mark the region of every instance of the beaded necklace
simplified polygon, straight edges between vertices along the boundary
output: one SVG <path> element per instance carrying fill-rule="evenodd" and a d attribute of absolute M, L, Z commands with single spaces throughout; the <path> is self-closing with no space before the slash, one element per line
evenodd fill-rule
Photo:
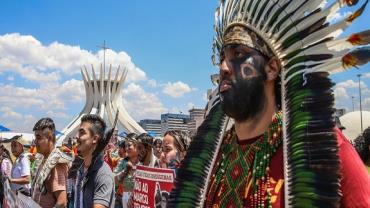
<path fill-rule="evenodd" d="M 271 158 L 276 152 L 282 142 L 282 112 L 275 113 L 275 115 L 267 131 L 258 140 L 251 144 L 246 145 L 242 147 L 236 143 L 237 137 L 234 129 L 233 128 L 230 142 L 226 143 L 219 158 L 221 161 L 216 166 L 214 170 L 215 171 L 211 179 L 213 182 L 211 183 L 210 192 L 211 196 L 216 194 L 217 188 L 226 178 L 225 173 L 230 167 L 229 167 L 234 158 L 235 152 L 242 154 L 245 162 L 246 163 L 242 170 L 244 174 L 249 173 L 252 169 L 250 179 L 252 182 L 251 189 L 252 193 L 248 194 L 250 198 L 248 199 L 252 203 L 247 206 L 250 207 L 263 207 L 267 204 L 267 207 L 272 207 L 271 200 L 269 173 L 269 167 Z M 243 205 L 243 199 L 236 199 L 234 198 L 236 205 L 239 206 Z M 240 182 L 244 177 L 239 177 L 237 180 L 233 181 L 235 185 Z M 208 200 L 212 200 L 213 197 L 208 199 Z"/>

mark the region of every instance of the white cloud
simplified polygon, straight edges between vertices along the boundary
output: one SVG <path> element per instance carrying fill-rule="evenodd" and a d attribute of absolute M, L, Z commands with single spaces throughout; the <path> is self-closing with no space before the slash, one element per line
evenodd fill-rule
<path fill-rule="evenodd" d="M 14 81 L 14 77 L 12 76 L 8 76 L 6 79 L 9 81 Z"/>
<path fill-rule="evenodd" d="M 55 42 L 48 44 L 44 44 L 31 35 L 23 35 L 16 33 L 0 35 L 0 75 L 4 76 L 4 80 L 12 81 L 20 79 L 26 83 L 30 81 L 32 85 L 22 84 L 12 84 L 0 83 L 0 114 L 1 121 L 6 121 L 6 125 L 13 129 L 31 132 L 34 124 L 40 117 L 47 116 L 52 117 L 58 126 L 62 129 L 74 115 L 70 115 L 72 111 L 79 111 L 85 100 L 85 93 L 83 81 L 75 79 L 80 73 L 80 69 L 85 66 L 91 76 L 91 65 L 93 65 L 96 74 L 100 75 L 100 67 L 105 51 L 91 52 L 76 46 Z M 149 92 L 144 89 L 155 88 L 162 89 L 163 93 L 175 98 L 181 97 L 185 94 L 197 90 L 180 81 L 162 85 L 155 80 L 148 78 L 145 72 L 133 63 L 132 59 L 126 52 L 107 49 L 105 53 L 106 61 L 106 76 L 108 76 L 109 67 L 112 66 L 112 76 L 114 78 L 117 65 L 128 70 L 127 81 L 127 87 L 123 89 L 123 102 L 130 115 L 136 120 L 147 118 L 159 118 L 161 114 L 168 111 L 159 98 L 160 91 L 154 92 Z M 137 83 L 145 80 L 144 88 Z M 4 72 L 12 72 L 6 78 Z"/>
<path fill-rule="evenodd" d="M 345 88 L 343 87 L 336 87 L 334 90 L 335 99 L 338 100 L 342 99 L 346 99 L 349 98 L 349 97 Z"/>
<path fill-rule="evenodd" d="M 0 113 L 0 118 L 2 121 L 6 121 L 6 126 L 12 130 L 13 131 L 21 131 L 27 129 L 28 132 L 30 132 L 36 120 L 34 116 L 29 114 L 23 115 L 22 114 L 15 111 L 12 108 L 8 107 L 1 107 L 0 109 L 1 115 Z"/>
<path fill-rule="evenodd" d="M 62 100 L 63 99 L 68 99 L 68 101 L 75 102 L 79 102 L 85 100 L 85 96 L 84 85 L 82 81 L 72 79 L 65 82 L 61 85 L 59 93 L 58 93 Z"/>
<path fill-rule="evenodd" d="M 192 89 L 186 84 L 180 81 L 173 83 L 169 82 L 165 85 L 162 91 L 164 93 L 174 98 L 178 98 L 183 96 L 183 95 L 192 91 Z"/>
<path fill-rule="evenodd" d="M 167 111 L 167 110 L 156 95 L 152 93 L 147 92 L 139 85 L 134 83 L 130 83 L 127 87 L 123 89 L 123 104 L 126 108 L 129 113 L 134 119 L 139 120 L 145 118 L 159 118 L 161 114 Z"/>
<path fill-rule="evenodd" d="M 363 74 L 363 78 L 370 78 L 370 73 L 365 73 L 367 74 Z"/>
<path fill-rule="evenodd" d="M 14 111 L 9 107 L 1 107 L 0 111 L 2 115 L 3 118 L 10 119 L 20 119 L 22 118 L 22 114 L 18 113 Z"/>
<path fill-rule="evenodd" d="M 354 100 L 353 100 L 355 108 L 355 110 L 358 109 L 359 103 L 358 86 L 359 88 L 358 81 L 356 82 L 352 80 L 346 80 L 346 81 L 336 84 L 335 89 L 334 87 L 335 103 L 337 108 L 344 108 L 353 110 L 352 109 L 352 96 L 354 96 Z M 370 110 L 370 99 L 367 98 L 370 96 L 370 90 L 366 84 L 365 82 L 361 81 L 361 89 L 362 101 L 363 109 L 366 110 L 364 109 Z"/>
<path fill-rule="evenodd" d="M 178 114 L 183 113 L 182 109 L 181 111 L 180 108 L 176 107 L 172 107 L 169 112 L 172 113 Z"/>
<path fill-rule="evenodd" d="M 188 111 L 189 110 L 195 108 L 195 104 L 190 102 L 187 104 Z"/>
<path fill-rule="evenodd" d="M 69 118 L 71 117 L 66 114 L 67 113 L 61 112 L 55 112 L 51 110 L 50 110 L 45 114 L 48 116 L 52 118 Z"/>
<path fill-rule="evenodd" d="M 335 99 L 338 101 L 342 100 L 347 99 L 351 96 L 348 95 L 348 90 L 354 91 L 352 90 L 357 90 L 359 86 L 358 84 L 359 83 L 352 80 L 347 80 L 343 82 L 341 82 L 336 84 L 334 90 Z M 362 94 L 365 95 L 369 93 L 370 93 L 370 92 L 366 84 L 362 80 L 361 82 L 361 86 Z"/>
<path fill-rule="evenodd" d="M 71 76 L 79 73 L 82 66 L 91 66 L 92 63 L 97 68 L 99 68 L 102 61 L 104 52 L 101 50 L 94 54 L 77 46 L 73 46 L 54 42 L 49 45 L 44 45 L 34 37 L 29 35 L 22 35 L 18 33 L 13 33 L 0 36 L 0 72 L 5 71 L 11 71 L 18 74 L 28 80 L 39 82 L 57 82 L 61 77 L 63 75 Z M 106 50 L 106 63 L 112 64 L 113 67 L 121 66 L 121 68 L 126 68 L 129 72 L 127 80 L 130 82 L 134 81 L 147 80 L 145 72 L 136 66 L 132 61 L 130 56 L 126 53 L 122 51 L 118 52 L 111 50 Z"/>
<path fill-rule="evenodd" d="M 332 23 L 339 21 L 343 19 L 349 15 L 350 15 L 351 12 L 347 12 L 341 13 L 342 12 L 337 12 L 330 17 L 329 18 L 329 22 Z"/>
<path fill-rule="evenodd" d="M 21 87 L 17 87 L 13 85 L 0 85 L 1 90 L 0 93 L 0 103 L 5 106 L 7 106 L 29 108 L 33 106 L 41 106 L 44 102 L 43 98 L 41 98 L 42 95 L 40 94 L 38 89 L 29 89 Z"/>
<path fill-rule="evenodd" d="M 361 87 L 361 90 L 362 96 L 366 97 L 370 96 L 370 89 L 366 87 Z"/>
<path fill-rule="evenodd" d="M 356 82 L 352 80 L 346 80 L 346 81 L 338 83 L 337 85 L 336 83 L 336 87 L 351 88 L 358 88 L 358 82 Z M 361 85 L 364 86 L 366 86 L 366 84 L 362 81 L 361 80 Z"/>
<path fill-rule="evenodd" d="M 366 110 L 370 110 L 370 98 L 367 98 L 363 101 L 362 106 L 363 104 L 363 109 Z"/>
<path fill-rule="evenodd" d="M 147 82 L 147 83 L 150 87 L 154 87 L 153 88 L 158 86 L 157 81 L 153 79 L 149 79 Z"/>
<path fill-rule="evenodd" d="M 50 110 L 66 110 L 66 104 L 71 103 L 81 102 L 85 98 L 83 85 L 82 81 L 71 79 L 61 84 L 53 83 L 43 85 L 39 88 L 29 88 L 19 87 L 12 85 L 0 85 L 1 90 L 0 93 L 0 103 L 5 106 L 8 106 L 24 108 L 31 108 L 34 110 L 43 110 L 41 111 Z"/>

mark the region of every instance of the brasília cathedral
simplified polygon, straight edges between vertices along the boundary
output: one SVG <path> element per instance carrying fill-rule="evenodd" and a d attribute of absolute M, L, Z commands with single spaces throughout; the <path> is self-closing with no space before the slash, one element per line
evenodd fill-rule
<path fill-rule="evenodd" d="M 99 74 L 96 73 L 94 68 L 92 65 L 90 73 L 86 66 L 80 69 L 83 79 L 85 88 L 86 102 L 82 110 L 63 130 L 58 139 L 59 146 L 67 138 L 74 137 L 76 134 L 80 124 L 82 116 L 89 114 L 98 114 L 105 120 L 108 126 L 113 126 L 113 125 L 117 111 L 119 111 L 117 122 L 117 126 L 123 128 L 125 132 L 141 134 L 146 131 L 129 115 L 122 102 L 122 87 L 125 82 L 128 72 L 127 68 L 122 68 L 112 69 L 112 66 L 109 67 L 108 74 L 106 74 L 106 69 L 101 65 Z"/>

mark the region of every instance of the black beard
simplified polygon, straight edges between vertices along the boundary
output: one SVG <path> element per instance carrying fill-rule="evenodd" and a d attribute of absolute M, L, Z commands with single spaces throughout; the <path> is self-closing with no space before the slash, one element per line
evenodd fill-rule
<path fill-rule="evenodd" d="M 239 122 L 245 121 L 254 118 L 260 114 L 264 108 L 266 99 L 265 95 L 264 86 L 264 79 L 262 75 L 247 79 L 243 79 L 239 77 L 231 82 L 231 88 L 221 94 L 221 104 L 223 109 L 228 116 L 234 119 Z"/>

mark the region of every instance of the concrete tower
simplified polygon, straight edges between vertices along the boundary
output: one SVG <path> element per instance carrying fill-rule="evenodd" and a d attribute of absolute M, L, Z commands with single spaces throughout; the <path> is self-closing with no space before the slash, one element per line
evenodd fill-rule
<path fill-rule="evenodd" d="M 143 128 L 135 122 L 126 110 L 122 102 L 122 87 L 127 75 L 127 69 L 123 69 L 117 68 L 115 75 L 112 75 L 112 66 L 110 66 L 106 77 L 105 68 L 101 64 L 99 78 L 92 65 L 91 69 L 91 73 L 89 73 L 86 67 L 82 68 L 81 72 L 84 82 L 86 97 L 86 102 L 84 107 L 80 113 L 62 131 L 63 134 L 58 138 L 58 145 L 66 138 L 75 136 L 81 120 L 81 117 L 87 114 L 98 114 L 105 120 L 108 126 L 113 126 L 114 119 L 118 109 L 119 111 L 119 116 L 117 126 L 122 128 L 127 132 L 131 132 L 140 134 L 146 132 Z"/>

